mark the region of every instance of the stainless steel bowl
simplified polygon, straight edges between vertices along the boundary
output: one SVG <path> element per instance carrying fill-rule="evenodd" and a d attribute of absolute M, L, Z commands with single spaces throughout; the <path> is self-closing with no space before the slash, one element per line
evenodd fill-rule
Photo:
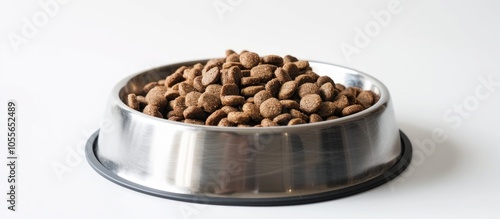
<path fill-rule="evenodd" d="M 87 158 L 96 171 L 112 181 L 132 189 L 153 195 L 178 200 L 212 204 L 237 205 L 280 205 L 304 203 L 337 198 L 369 189 L 392 179 L 405 169 L 411 158 L 411 146 L 409 141 L 397 128 L 389 91 L 380 81 L 362 72 L 335 65 L 317 62 L 309 62 L 314 71 L 321 75 L 328 75 L 338 83 L 370 90 L 380 95 L 380 99 L 374 106 L 353 115 L 319 123 L 280 127 L 241 128 L 231 127 L 217 127 L 187 124 L 152 117 L 131 109 L 124 102 L 128 93 L 139 91 L 144 84 L 164 78 L 182 65 L 190 65 L 207 60 L 201 60 L 169 65 L 136 74 L 122 80 L 114 87 L 104 116 L 110 128 L 99 130 L 89 140 L 87 146 Z"/>

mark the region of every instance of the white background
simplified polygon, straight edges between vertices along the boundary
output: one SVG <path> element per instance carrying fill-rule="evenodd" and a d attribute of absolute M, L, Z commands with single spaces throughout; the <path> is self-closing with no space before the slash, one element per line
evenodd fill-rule
<path fill-rule="evenodd" d="M 41 4 L 50 0 L 26 1 L 3 1 L 0 5 L 0 127 L 0 149 L 0 218 L 274 218 L 500 218 L 500 184 L 500 134 L 500 64 L 500 1 L 421 1 L 399 0 L 397 10 L 382 26 L 371 12 L 390 11 L 389 0 L 365 1 L 261 1 L 239 0 L 138 1 L 93 1 L 69 0 L 50 7 L 53 13 L 47 16 Z M 371 74 L 385 83 L 391 92 L 399 126 L 412 140 L 415 152 L 414 160 L 408 171 L 396 181 L 354 196 L 320 203 L 285 207 L 235 207 L 196 205 L 153 197 L 118 186 L 99 176 L 78 152 L 92 132 L 98 129 L 111 87 L 125 76 L 154 67 L 179 61 L 222 56 L 228 47 L 238 51 L 246 49 L 262 54 L 295 55 L 300 58 L 340 64 Z M 17 212 L 7 211 L 6 132 L 6 102 L 9 98 L 18 101 L 19 155 Z M 366 34 L 365 26 L 371 27 L 366 44 L 355 43 L 358 28 Z M 340 46 L 349 44 L 357 48 L 356 53 L 344 55 Z M 27 28 L 24 18 L 30 23 L 38 19 L 30 33 L 22 30 Z M 444 133 L 445 139 L 432 138 L 435 131 Z M 53 168 L 65 166 L 67 172 L 57 173 Z M 496 81 L 488 89 L 481 80 Z M 454 111 L 460 106 L 465 109 L 462 115 Z"/>

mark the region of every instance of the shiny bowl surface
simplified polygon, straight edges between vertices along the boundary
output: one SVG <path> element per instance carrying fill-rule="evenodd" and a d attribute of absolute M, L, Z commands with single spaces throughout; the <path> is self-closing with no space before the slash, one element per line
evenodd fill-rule
<path fill-rule="evenodd" d="M 113 88 L 104 117 L 108 128 L 101 128 L 91 151 L 104 171 L 100 173 L 114 181 L 133 189 L 159 196 L 187 201 L 221 204 L 263 205 L 271 200 L 289 200 L 341 191 L 383 176 L 400 161 L 404 150 L 400 133 L 397 128 L 389 91 L 380 81 L 362 72 L 335 65 L 311 61 L 310 65 L 317 74 L 330 76 L 337 83 L 373 91 L 380 96 L 379 101 L 371 107 L 359 113 L 333 120 L 310 124 L 291 126 L 249 128 L 221 127 L 188 124 L 152 117 L 129 108 L 124 102 L 128 93 L 139 93 L 144 84 L 164 78 L 183 65 L 190 65 L 207 60 L 200 60 L 168 65 L 136 74 L 122 80 Z"/>

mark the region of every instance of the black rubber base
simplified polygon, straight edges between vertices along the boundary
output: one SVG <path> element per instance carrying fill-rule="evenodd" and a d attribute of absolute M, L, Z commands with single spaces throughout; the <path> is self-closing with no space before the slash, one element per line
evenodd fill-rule
<path fill-rule="evenodd" d="M 356 194 L 373 188 L 383 184 L 393 179 L 403 172 L 407 168 L 411 161 L 412 155 L 412 148 L 411 143 L 406 135 L 400 131 L 402 153 L 400 158 L 397 163 L 383 174 L 365 182 L 344 188 L 333 191 L 316 194 L 276 198 L 234 198 L 212 197 L 201 195 L 190 195 L 171 193 L 147 187 L 124 179 L 110 171 L 100 163 L 96 156 L 95 151 L 97 146 L 98 130 L 88 139 L 85 150 L 87 159 L 94 170 L 104 177 L 113 182 L 120 185 L 133 190 L 155 196 L 174 200 L 204 204 L 226 205 L 239 206 L 277 206 L 303 204 L 330 200 L 344 197 Z"/>

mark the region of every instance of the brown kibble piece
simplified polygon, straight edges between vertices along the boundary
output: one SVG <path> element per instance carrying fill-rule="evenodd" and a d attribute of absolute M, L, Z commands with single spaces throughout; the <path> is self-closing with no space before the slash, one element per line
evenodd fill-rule
<path fill-rule="evenodd" d="M 230 112 L 227 116 L 228 121 L 237 124 L 245 124 L 249 122 L 251 118 L 250 117 L 249 115 L 244 112 Z"/>
<path fill-rule="evenodd" d="M 230 106 L 224 106 L 220 109 L 223 111 L 227 114 L 230 112 L 237 112 L 238 110 L 237 108 Z"/>
<path fill-rule="evenodd" d="M 180 83 L 179 84 L 179 94 L 182 96 L 186 96 L 187 94 L 196 90 L 192 85 L 186 82 L 182 82 Z"/>
<path fill-rule="evenodd" d="M 341 84 L 335 84 L 335 88 L 340 91 L 341 91 L 345 90 L 345 86 Z"/>
<path fill-rule="evenodd" d="M 362 111 L 364 109 L 363 106 L 362 106 L 358 104 L 354 104 L 356 105 L 351 105 L 344 108 L 341 113 L 343 115 L 341 116 L 346 116 L 351 115 L 358 112 Z"/>
<path fill-rule="evenodd" d="M 249 115 L 251 119 L 257 122 L 261 121 L 262 119 L 262 117 L 260 113 L 259 107 L 252 103 L 245 103 L 242 107 L 242 111 Z"/>
<path fill-rule="evenodd" d="M 200 108 L 195 106 L 188 106 L 183 112 L 183 114 L 184 118 L 189 119 L 194 119 L 201 120 L 205 119 L 205 115 L 204 111 Z"/>
<path fill-rule="evenodd" d="M 254 103 L 254 97 L 248 97 L 246 100 L 246 102 L 253 103 Z"/>
<path fill-rule="evenodd" d="M 330 101 L 326 101 L 321 103 L 320 108 L 318 112 L 318 114 L 322 117 L 326 117 L 334 115 L 337 109 L 336 105 L 332 102 Z"/>
<path fill-rule="evenodd" d="M 209 60 L 203 68 L 202 71 L 202 76 L 209 70 L 212 68 L 217 67 L 220 69 L 220 67 L 223 65 L 219 63 L 214 61 L 212 63 L 211 61 L 213 60 Z"/>
<path fill-rule="evenodd" d="M 149 91 L 145 98 L 149 106 L 150 105 L 154 105 L 160 107 L 158 108 L 163 108 L 166 104 L 167 102 L 165 97 L 164 99 L 164 95 L 167 91 L 167 88 L 163 86 L 157 86 L 155 87 Z"/>
<path fill-rule="evenodd" d="M 293 63 L 300 69 L 298 70 L 306 70 L 309 66 L 309 62 L 304 60 L 300 60 Z"/>
<path fill-rule="evenodd" d="M 257 77 L 242 77 L 241 80 L 241 85 L 245 86 L 256 85 L 260 84 L 260 79 Z"/>
<path fill-rule="evenodd" d="M 213 95 L 209 93 L 205 92 L 198 98 L 198 102 L 197 106 L 202 108 L 205 112 L 207 112 L 211 113 L 218 109 L 221 105 L 220 99 L 214 95 Z"/>
<path fill-rule="evenodd" d="M 274 71 L 278 68 L 276 66 L 267 64 L 264 64 L 253 67 L 252 70 L 251 68 L 250 75 L 253 77 L 257 77 L 259 78 L 261 83 L 265 83 L 270 80 L 271 80 L 274 74 L 273 75 Z"/>
<path fill-rule="evenodd" d="M 328 76 L 321 76 L 316 80 L 316 85 L 317 83 L 318 87 L 322 87 L 321 86 L 326 83 L 331 83 L 333 87 L 334 83 L 335 84 L 333 80 L 334 79 L 332 79 Z"/>
<path fill-rule="evenodd" d="M 207 93 L 211 94 L 220 99 L 220 95 L 222 87 L 220 84 L 210 84 L 212 85 L 208 85 L 205 89 L 205 93 Z"/>
<path fill-rule="evenodd" d="M 290 55 L 285 55 L 283 59 L 284 59 L 284 62 L 295 62 L 299 60 L 295 57 Z"/>
<path fill-rule="evenodd" d="M 195 63 L 197 64 L 193 65 L 193 69 L 197 69 L 201 71 L 203 69 L 204 65 L 200 63 Z"/>
<path fill-rule="evenodd" d="M 323 121 L 322 117 L 320 115 L 316 114 L 311 114 L 309 117 L 309 121 L 310 123 L 319 122 Z"/>
<path fill-rule="evenodd" d="M 177 106 L 183 107 L 186 108 L 185 101 L 186 98 L 181 96 L 180 96 L 176 98 L 172 101 L 171 102 L 170 106 L 172 107 L 170 108 L 173 108 Z"/>
<path fill-rule="evenodd" d="M 216 67 L 213 67 L 207 71 L 202 75 L 202 83 L 204 86 L 208 86 L 208 85 L 216 83 L 219 79 L 221 74 L 219 68 L 219 67 L 214 66 Z"/>
<path fill-rule="evenodd" d="M 282 100 L 291 98 L 295 93 L 298 87 L 296 82 L 294 81 L 287 81 L 289 82 L 285 82 L 281 87 L 278 96 L 279 99 Z"/>
<path fill-rule="evenodd" d="M 168 111 L 166 117 L 167 118 L 173 117 L 178 115 L 173 115 L 175 114 L 173 109 L 172 109 Z M 178 117 L 182 117 L 182 119 L 184 119 L 182 115 Z"/>
<path fill-rule="evenodd" d="M 157 86 L 158 86 L 158 82 L 151 82 L 149 83 L 145 85 L 144 85 L 143 89 L 143 93 L 146 94 L 153 88 Z"/>
<path fill-rule="evenodd" d="M 159 107 L 155 105 L 148 105 L 144 108 L 143 113 L 144 113 L 148 115 L 160 118 L 163 118 L 163 116 L 159 111 Z"/>
<path fill-rule="evenodd" d="M 294 118 L 300 118 L 304 120 L 305 121 L 309 120 L 309 117 L 305 114 L 299 110 L 292 109 L 291 108 L 290 113 L 293 119 Z"/>
<path fill-rule="evenodd" d="M 279 125 L 287 125 L 290 120 L 292 119 L 292 115 L 288 113 L 283 113 L 285 114 L 281 114 L 277 116 L 273 119 L 273 122 L 277 123 Z"/>
<path fill-rule="evenodd" d="M 236 53 L 231 53 L 233 54 L 226 55 L 226 60 L 224 61 L 229 62 L 240 62 L 239 55 Z"/>
<path fill-rule="evenodd" d="M 222 60 L 216 59 L 212 59 L 208 61 L 207 62 L 202 70 L 202 74 L 203 74 L 211 69 L 211 68 L 216 67 L 220 68 L 225 60 L 226 59 Z"/>
<path fill-rule="evenodd" d="M 283 70 L 290 76 L 291 80 L 295 79 L 296 77 L 300 75 L 300 71 L 298 67 L 293 63 L 285 63 L 283 66 Z"/>
<path fill-rule="evenodd" d="M 218 126 L 226 127 L 235 126 L 235 124 L 229 121 L 228 118 L 223 118 L 219 121 Z"/>
<path fill-rule="evenodd" d="M 221 101 L 222 105 L 227 106 L 238 106 L 243 104 L 246 102 L 244 97 L 243 96 L 235 95 L 226 95 L 221 97 Z"/>
<path fill-rule="evenodd" d="M 180 96 L 180 95 L 179 91 L 170 89 L 164 94 L 164 98 L 167 100 L 172 100 Z"/>
<path fill-rule="evenodd" d="M 235 84 L 227 84 L 222 86 L 220 96 L 233 95 L 239 95 L 239 87 Z"/>
<path fill-rule="evenodd" d="M 252 126 L 245 124 L 238 124 L 237 127 L 252 127 Z"/>
<path fill-rule="evenodd" d="M 194 78 L 193 82 L 193 86 L 196 90 L 200 92 L 204 92 L 205 91 L 205 87 L 202 83 L 202 76 L 198 76 Z"/>
<path fill-rule="evenodd" d="M 172 109 L 174 110 L 169 111 L 167 115 L 167 118 L 174 117 L 174 116 L 177 117 L 182 117 L 180 118 L 184 119 L 183 116 L 183 111 L 184 111 L 186 107 L 184 106 L 185 107 L 179 106 L 177 106 Z"/>
<path fill-rule="evenodd" d="M 282 105 L 283 109 L 289 109 L 287 110 L 294 109 L 299 110 L 300 106 L 298 102 L 294 100 L 280 100 L 280 102 Z"/>
<path fill-rule="evenodd" d="M 294 118 L 290 120 L 288 124 L 289 126 L 293 125 L 306 124 L 306 121 L 300 118 Z"/>
<path fill-rule="evenodd" d="M 360 88 L 356 87 L 349 87 L 345 89 L 346 92 L 350 92 L 354 97 L 357 97 L 361 91 L 364 91 Z"/>
<path fill-rule="evenodd" d="M 339 96 L 341 95 L 345 95 L 343 96 L 347 97 L 349 104 L 350 105 L 354 104 L 355 102 L 356 104 L 356 99 L 354 95 L 350 92 L 345 90 L 341 92 L 340 91 Z"/>
<path fill-rule="evenodd" d="M 353 97 L 357 97 L 363 90 L 362 88 L 356 87 L 350 87 L 347 89 L 350 89 L 352 94 L 355 96 Z"/>
<path fill-rule="evenodd" d="M 271 119 L 280 114 L 281 114 L 282 110 L 282 108 L 281 104 L 279 100 L 275 98 L 269 98 L 262 103 L 259 108 L 261 115 L 266 118 L 271 118 Z"/>
<path fill-rule="evenodd" d="M 251 70 L 247 69 L 243 70 L 241 70 L 241 73 L 242 77 L 250 77 Z"/>
<path fill-rule="evenodd" d="M 342 110 L 346 107 L 349 106 L 349 100 L 346 95 L 340 95 L 336 97 L 333 103 L 334 104 L 336 108 L 336 112 L 335 113 L 336 115 L 340 115 Z"/>
<path fill-rule="evenodd" d="M 198 100 L 202 94 L 202 93 L 194 91 L 189 93 L 185 96 L 185 105 L 188 106 L 198 106 Z"/>
<path fill-rule="evenodd" d="M 134 94 L 129 94 L 127 97 L 127 105 L 131 108 L 135 110 L 140 110 L 140 104 L 137 100 L 137 96 Z"/>
<path fill-rule="evenodd" d="M 273 79 L 267 82 L 265 86 L 265 90 L 269 92 L 273 97 L 278 97 L 279 92 L 281 87 L 281 82 L 276 78 Z"/>
<path fill-rule="evenodd" d="M 136 97 L 138 102 L 142 105 L 145 105 L 143 106 L 147 105 L 147 101 L 145 97 L 144 96 L 140 96 L 140 95 Z"/>
<path fill-rule="evenodd" d="M 297 76 L 294 80 L 297 84 L 299 86 L 305 83 L 313 83 L 315 82 L 314 77 L 313 79 L 310 75 L 304 74 Z"/>
<path fill-rule="evenodd" d="M 364 91 L 360 92 L 358 96 L 357 95 L 357 100 L 366 108 L 374 104 L 374 98 L 375 94 L 371 91 L 367 90 L 369 91 Z"/>
<path fill-rule="evenodd" d="M 311 113 L 317 112 L 319 110 L 321 103 L 321 97 L 317 94 L 309 94 L 305 96 L 300 100 L 300 109 L 305 112 L 310 114 Z"/>
<path fill-rule="evenodd" d="M 192 68 L 190 69 L 185 73 L 184 74 L 184 78 L 188 81 L 192 82 L 197 76 L 201 76 L 202 74 L 201 69 L 196 68 Z"/>
<path fill-rule="evenodd" d="M 320 94 L 319 89 L 317 85 L 313 83 L 305 83 L 301 85 L 300 85 L 298 89 L 298 93 L 299 97 L 303 98 L 304 97 L 307 95 L 312 94 Z"/>
<path fill-rule="evenodd" d="M 233 50 L 229 49 L 225 51 L 225 53 L 226 57 L 227 57 L 233 54 L 238 54 Z"/>
<path fill-rule="evenodd" d="M 290 81 L 292 80 L 289 74 L 282 68 L 277 68 L 274 73 L 276 77 L 281 83 L 286 83 L 284 82 Z"/>
<path fill-rule="evenodd" d="M 185 69 L 182 73 L 184 78 L 187 79 L 189 74 L 189 71 L 193 68 L 189 67 Z"/>
<path fill-rule="evenodd" d="M 168 111 L 166 119 L 167 118 L 176 117 L 180 117 L 182 121 L 184 118 L 182 114 L 180 115 L 176 115 L 175 111 L 173 110 L 169 110 L 171 111 Z"/>
<path fill-rule="evenodd" d="M 169 87 L 173 87 L 176 84 L 180 82 L 184 81 L 184 79 L 182 73 L 178 72 L 175 73 L 171 75 L 166 77 L 165 82 L 165 86 Z"/>
<path fill-rule="evenodd" d="M 339 118 L 336 116 L 329 116 L 329 118 L 328 116 L 326 120 L 333 120 Z"/>
<path fill-rule="evenodd" d="M 183 73 L 186 68 L 187 70 L 187 66 L 182 66 L 178 68 L 177 68 L 175 72 L 174 71 L 174 75 L 176 73 L 181 73 L 182 74 Z"/>
<path fill-rule="evenodd" d="M 269 55 L 262 57 L 262 62 L 266 64 L 270 64 L 278 66 L 281 66 L 283 63 L 283 58 L 277 55 Z"/>
<path fill-rule="evenodd" d="M 217 61 L 222 64 L 225 62 L 225 58 L 216 58 Z"/>
<path fill-rule="evenodd" d="M 159 79 L 161 80 L 157 80 L 159 81 L 157 82 L 159 86 L 164 86 L 165 84 L 165 80 L 163 79 Z"/>
<path fill-rule="evenodd" d="M 319 88 L 319 92 L 321 97 L 323 100 L 324 101 L 332 101 L 335 97 L 337 94 L 337 92 L 334 87 L 332 83 L 328 82 L 326 82 Z"/>
<path fill-rule="evenodd" d="M 223 69 L 228 69 L 232 67 L 234 67 L 243 68 L 242 64 L 239 62 L 225 62 L 222 66 Z"/>
<path fill-rule="evenodd" d="M 185 119 L 184 122 L 185 123 L 199 125 L 203 125 L 205 124 L 204 121 L 200 120 L 192 119 Z"/>
<path fill-rule="evenodd" d="M 305 75 L 307 75 L 311 77 L 316 83 L 317 81 L 318 80 L 320 76 L 316 73 L 311 70 L 307 70 L 309 71 L 306 71 Z"/>
<path fill-rule="evenodd" d="M 257 53 L 249 52 L 245 52 L 240 55 L 240 61 L 244 68 L 250 69 L 259 64 L 260 60 L 260 58 L 258 54 Z"/>
<path fill-rule="evenodd" d="M 234 84 L 239 85 L 241 81 L 242 76 L 241 71 L 239 67 L 234 66 L 223 72 L 221 77 L 221 81 L 222 85 L 230 84 Z"/>
<path fill-rule="evenodd" d="M 171 116 L 167 118 L 169 119 L 168 120 L 180 122 L 183 120 L 183 117 L 175 116 Z"/>
<path fill-rule="evenodd" d="M 207 117 L 206 122 L 207 125 L 214 126 L 219 125 L 217 124 L 221 121 L 220 120 L 227 116 L 227 113 L 226 113 L 221 109 L 215 111 Z"/>
<path fill-rule="evenodd" d="M 170 110 L 167 114 L 167 118 L 174 117 L 181 117 L 183 121 L 183 119 L 184 119 L 182 114 L 183 110 L 180 111 L 180 114 L 178 114 L 179 112 L 179 110 L 175 110 L 174 109 Z"/>
<path fill-rule="evenodd" d="M 257 107 L 261 107 L 259 106 L 266 100 L 273 97 L 271 93 L 269 91 L 264 90 L 260 91 L 256 94 L 255 93 L 253 101 Z"/>
<path fill-rule="evenodd" d="M 246 97 L 254 96 L 254 95 L 260 91 L 265 89 L 265 87 L 261 85 L 258 85 L 254 86 L 249 86 L 242 89 L 241 90 L 241 94 Z"/>
<path fill-rule="evenodd" d="M 278 126 L 278 124 L 272 120 L 271 120 L 267 118 L 266 118 L 262 120 L 261 123 L 262 127 L 267 127 Z"/>

